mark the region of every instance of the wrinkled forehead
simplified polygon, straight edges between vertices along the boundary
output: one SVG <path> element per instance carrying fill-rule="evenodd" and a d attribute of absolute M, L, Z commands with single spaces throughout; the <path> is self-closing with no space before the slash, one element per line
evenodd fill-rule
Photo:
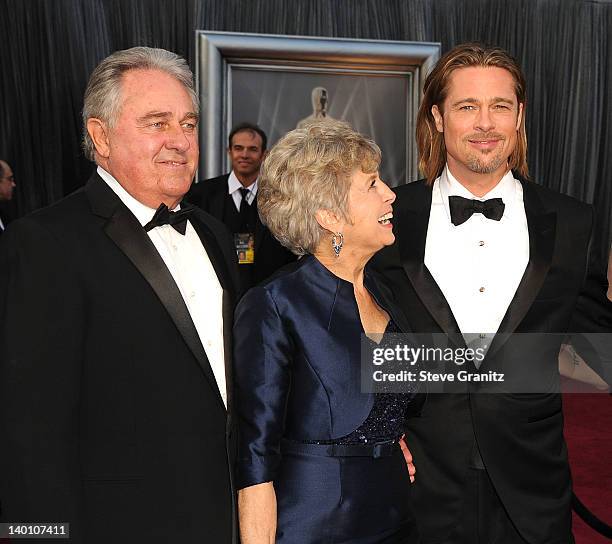
<path fill-rule="evenodd" d="M 119 89 L 119 108 L 134 107 L 138 109 L 157 111 L 163 111 L 177 108 L 197 114 L 197 106 L 188 88 L 178 79 L 173 75 L 162 70 L 141 68 L 126 71 L 121 77 Z"/>

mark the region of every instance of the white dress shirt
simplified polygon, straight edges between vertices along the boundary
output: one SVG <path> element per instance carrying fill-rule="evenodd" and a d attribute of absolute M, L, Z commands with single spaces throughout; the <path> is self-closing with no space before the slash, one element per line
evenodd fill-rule
<path fill-rule="evenodd" d="M 209 257 L 196 231 L 188 220 L 185 235 L 181 235 L 170 224 L 154 228 L 147 233 L 171 274 L 184 300 L 195 326 L 211 366 L 224 403 L 227 407 L 227 397 L 224 353 L 222 304 L 223 290 Z M 148 207 L 137 200 L 128 193 L 113 176 L 100 167 L 96 171 L 134 215 L 143 227 L 151 220 L 156 210 Z M 179 211 L 179 206 L 172 211 Z"/>
<path fill-rule="evenodd" d="M 244 187 L 235 174 L 232 169 L 228 179 L 228 192 L 232 197 L 237 210 L 240 211 L 240 207 L 242 199 L 242 195 L 240 189 Z M 255 199 L 257 193 L 258 183 L 258 178 L 247 188 L 249 191 L 246 196 L 247 202 L 250 206 Z"/>
<path fill-rule="evenodd" d="M 446 298 L 459 327 L 467 342 L 475 334 L 482 339 L 496 333 L 521 280 L 529 260 L 529 237 L 521 184 L 509 171 L 491 191 L 482 197 L 476 197 L 455 179 L 446 166 L 441 176 L 434 181 L 430 216 L 425 247 L 425 264 Z M 453 195 L 480 200 L 502 198 L 505 208 L 501 221 L 490 220 L 480 213 L 472 215 L 464 224 L 456 226 L 451 223 L 448 197 Z"/>

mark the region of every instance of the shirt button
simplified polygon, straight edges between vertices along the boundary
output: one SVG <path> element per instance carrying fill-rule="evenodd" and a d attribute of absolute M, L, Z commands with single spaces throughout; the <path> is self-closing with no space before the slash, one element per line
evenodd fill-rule
<path fill-rule="evenodd" d="M 485 242 L 481 240 L 480 242 L 479 240 L 479 246 L 481 247 L 485 245 Z"/>
<path fill-rule="evenodd" d="M 486 338 L 486 334 L 480 333 L 479 336 L 480 339 L 484 339 Z"/>
<path fill-rule="evenodd" d="M 479 290 L 480 293 L 483 293 L 485 291 L 485 287 L 480 287 Z"/>

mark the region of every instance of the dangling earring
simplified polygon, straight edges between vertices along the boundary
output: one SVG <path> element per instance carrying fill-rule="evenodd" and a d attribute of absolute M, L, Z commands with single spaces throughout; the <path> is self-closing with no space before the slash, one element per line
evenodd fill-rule
<path fill-rule="evenodd" d="M 334 253 L 336 258 L 338 258 L 340 253 L 343 246 L 344 241 L 343 234 L 340 232 L 336 232 L 338 233 L 333 234 L 331 242 Z"/>

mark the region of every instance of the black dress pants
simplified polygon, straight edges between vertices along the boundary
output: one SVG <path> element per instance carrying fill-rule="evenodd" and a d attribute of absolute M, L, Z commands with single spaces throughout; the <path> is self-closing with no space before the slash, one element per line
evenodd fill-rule
<path fill-rule="evenodd" d="M 505 510 L 485 469 L 470 468 L 469 470 L 464 508 L 461 519 L 448 544 L 527 544 L 526 540 L 520 535 Z"/>

